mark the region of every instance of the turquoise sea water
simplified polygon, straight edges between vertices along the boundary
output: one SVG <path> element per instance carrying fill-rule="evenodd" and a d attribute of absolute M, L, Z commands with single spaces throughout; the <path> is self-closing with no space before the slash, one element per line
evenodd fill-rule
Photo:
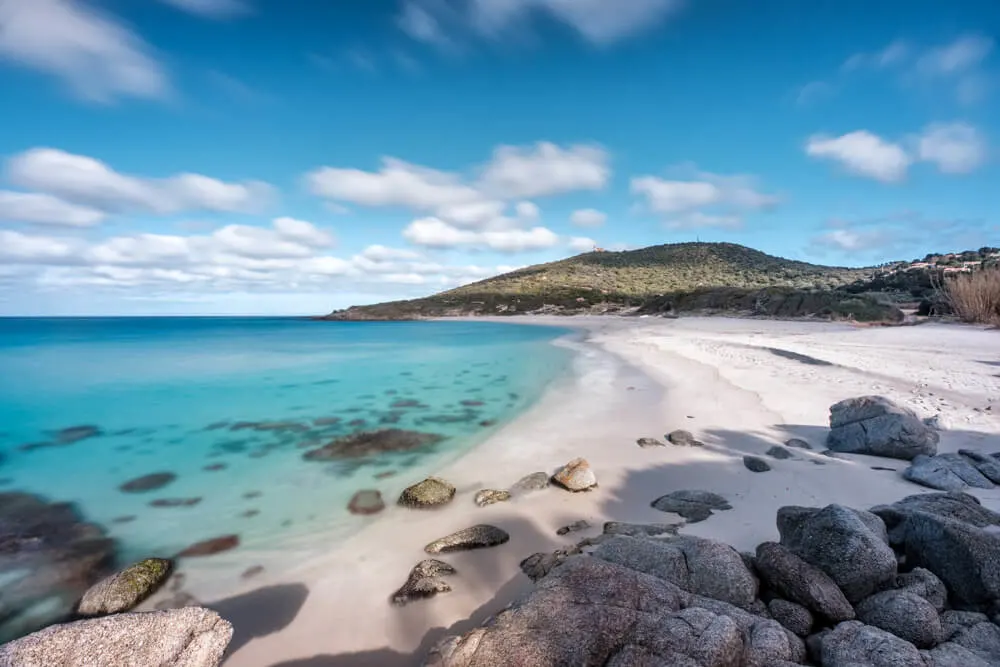
<path fill-rule="evenodd" d="M 396 489 L 460 455 L 537 400 L 546 385 L 570 367 L 570 351 L 551 343 L 567 330 L 522 325 L 460 322 L 342 323 L 256 318 L 114 318 L 106 319 L 0 319 L 0 491 L 24 491 L 75 504 L 119 541 L 123 561 L 155 554 L 171 555 L 199 540 L 232 533 L 240 535 L 240 550 L 276 550 L 292 544 L 307 551 L 312 536 L 348 533 L 374 518 L 349 515 L 345 503 L 358 488 L 382 488 L 389 504 Z M 351 432 L 397 427 L 447 436 L 433 449 L 345 462 L 304 461 L 302 453 Z M 141 493 L 124 493 L 119 487 L 130 479 L 163 471 L 177 478 L 162 488 Z M 156 501 L 186 500 L 189 505 L 156 507 Z"/>

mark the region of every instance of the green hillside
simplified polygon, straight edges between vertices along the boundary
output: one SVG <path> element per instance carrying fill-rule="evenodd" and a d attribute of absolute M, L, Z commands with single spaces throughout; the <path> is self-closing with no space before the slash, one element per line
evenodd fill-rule
<path fill-rule="evenodd" d="M 505 315 L 541 312 L 560 314 L 625 312 L 630 313 L 726 312 L 779 317 L 813 316 L 896 321 L 903 316 L 894 306 L 884 305 L 868 295 L 842 291 L 846 286 L 863 284 L 871 279 L 875 270 L 820 266 L 776 257 L 739 245 L 724 243 L 688 243 L 655 246 L 632 251 L 587 253 L 555 262 L 529 267 L 420 299 L 354 307 L 329 314 L 325 319 L 356 320 L 390 320 L 465 315 Z"/>

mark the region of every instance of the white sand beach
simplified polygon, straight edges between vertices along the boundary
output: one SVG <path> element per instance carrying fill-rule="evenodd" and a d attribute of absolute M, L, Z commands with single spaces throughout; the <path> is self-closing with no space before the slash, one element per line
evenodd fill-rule
<path fill-rule="evenodd" d="M 853 455 L 823 456 L 830 405 L 847 397 L 881 394 L 925 417 L 938 416 L 942 428 L 940 452 L 969 447 L 989 452 L 1000 450 L 1000 332 L 954 325 L 872 328 L 817 322 L 781 322 L 714 318 L 654 319 L 529 317 L 515 321 L 578 327 L 586 332 L 586 341 L 568 343 L 579 349 L 575 376 L 557 383 L 531 411 L 437 474 L 459 487 L 454 501 L 438 511 L 416 511 L 391 505 L 401 487 L 420 480 L 400 478 L 382 489 L 390 506 L 361 531 L 303 569 L 275 580 L 261 574 L 238 597 L 208 603 L 236 626 L 228 667 L 338 667 L 416 665 L 439 638 L 471 629 L 530 589 L 531 583 L 519 570 L 520 561 L 534 552 L 554 550 L 600 532 L 603 521 L 676 522 L 679 517 L 652 509 L 652 500 L 679 489 L 701 489 L 725 495 L 733 507 L 681 531 L 721 539 L 742 550 L 776 537 L 775 512 L 782 505 L 820 506 L 835 502 L 863 508 L 927 490 L 900 478 L 904 461 Z M 459 571 L 449 579 L 454 591 L 398 608 L 387 601 L 424 555 L 425 543 L 481 522 L 508 530 L 512 539 L 502 546 L 440 557 Z M 599 489 L 575 494 L 554 487 L 481 509 L 472 498 L 480 488 L 506 488 L 528 473 L 553 470 L 575 457 L 586 457 L 598 476 Z M 760 455 L 793 437 L 811 442 L 814 451 L 794 450 L 791 460 L 767 459 L 773 470 L 754 474 L 743 465 L 743 454 Z M 638 447 L 637 437 L 659 438 L 676 429 L 689 429 L 706 447 Z M 591 530 L 559 537 L 555 530 L 582 518 L 591 523 Z M 986 506 L 1000 511 L 1000 490 L 974 491 Z M 210 569 L 187 573 L 192 591 L 211 578 Z M 771 348 L 830 362 L 825 366 L 777 355 Z"/>

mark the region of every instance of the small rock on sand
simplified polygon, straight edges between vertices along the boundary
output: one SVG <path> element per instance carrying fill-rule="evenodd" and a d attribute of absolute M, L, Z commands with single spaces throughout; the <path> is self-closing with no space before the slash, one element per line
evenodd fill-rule
<path fill-rule="evenodd" d="M 456 488 L 445 480 L 435 477 L 430 477 L 405 489 L 401 494 L 398 500 L 399 505 L 411 508 L 420 509 L 442 506 L 452 500 L 456 492 Z"/>
<path fill-rule="evenodd" d="M 770 465 L 761 458 L 753 456 L 744 456 L 743 459 L 744 466 L 749 470 L 756 473 L 760 473 L 770 471 L 771 469 Z"/>
<path fill-rule="evenodd" d="M 475 495 L 474 501 L 477 506 L 482 507 L 500 502 L 508 501 L 511 497 L 511 493 L 505 490 L 483 489 Z"/>
<path fill-rule="evenodd" d="M 449 564 L 435 559 L 427 559 L 417 564 L 411 571 L 405 584 L 393 594 L 390 599 L 391 603 L 398 606 L 403 606 L 415 600 L 433 597 L 439 593 L 450 592 L 452 587 L 440 576 L 456 574 L 456 570 Z"/>
<path fill-rule="evenodd" d="M 578 520 L 578 521 L 560 528 L 556 530 L 557 535 L 565 535 L 569 533 L 589 529 L 591 524 L 585 520 Z"/>
<path fill-rule="evenodd" d="M 811 450 L 812 446 L 807 441 L 800 439 L 796 438 L 792 438 L 785 442 L 785 446 L 792 448 L 796 448 L 800 449 Z"/>
<path fill-rule="evenodd" d="M 553 477 L 553 481 L 569 491 L 578 492 L 591 490 L 597 486 L 597 478 L 586 459 L 580 458 L 572 460 L 560 469 Z"/>
<path fill-rule="evenodd" d="M 660 447 L 665 446 L 665 443 L 655 438 L 649 437 L 642 437 L 637 440 L 637 444 L 641 447 L 645 448 L 652 447 Z"/>
<path fill-rule="evenodd" d="M 671 444 L 679 446 L 703 446 L 703 443 L 696 439 L 693 434 L 685 430 L 676 430 L 666 435 L 667 439 Z"/>
<path fill-rule="evenodd" d="M 784 460 L 792 458 L 792 454 L 786 449 L 780 446 L 773 446 L 767 450 L 766 454 L 771 457 L 780 460 Z"/>
<path fill-rule="evenodd" d="M 480 524 L 469 528 L 461 530 L 434 541 L 427 545 L 424 550 L 430 554 L 434 554 L 485 548 L 505 544 L 509 539 L 509 534 L 505 531 L 492 525 Z"/>
<path fill-rule="evenodd" d="M 708 518 L 713 514 L 713 510 L 729 510 L 733 508 L 725 498 L 717 494 L 705 491 L 691 490 L 679 490 L 661 497 L 651 503 L 652 507 L 660 511 L 675 513 L 681 516 L 690 523 L 700 522 Z"/>
<path fill-rule="evenodd" d="M 514 484 L 511 488 L 512 493 L 523 493 L 545 489 L 550 485 L 550 475 L 544 472 L 535 472 L 524 477 Z"/>

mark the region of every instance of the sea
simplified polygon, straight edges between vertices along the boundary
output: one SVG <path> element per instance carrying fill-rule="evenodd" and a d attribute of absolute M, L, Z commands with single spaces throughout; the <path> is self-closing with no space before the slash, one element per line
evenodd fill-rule
<path fill-rule="evenodd" d="M 456 459 L 529 408 L 573 364 L 569 329 L 491 322 L 332 322 L 279 318 L 0 318 L 0 493 L 23 492 L 72 506 L 117 542 L 120 564 L 151 556 L 171 556 L 197 542 L 225 535 L 238 535 L 237 552 L 268 554 L 268 568 L 290 568 L 379 517 L 351 515 L 346 506 L 358 489 L 382 489 L 389 504 L 400 489 Z M 353 433 L 393 428 L 443 436 L 438 444 L 409 451 L 330 461 L 306 459 L 305 453 Z M 142 479 L 168 483 L 144 490 Z"/>

